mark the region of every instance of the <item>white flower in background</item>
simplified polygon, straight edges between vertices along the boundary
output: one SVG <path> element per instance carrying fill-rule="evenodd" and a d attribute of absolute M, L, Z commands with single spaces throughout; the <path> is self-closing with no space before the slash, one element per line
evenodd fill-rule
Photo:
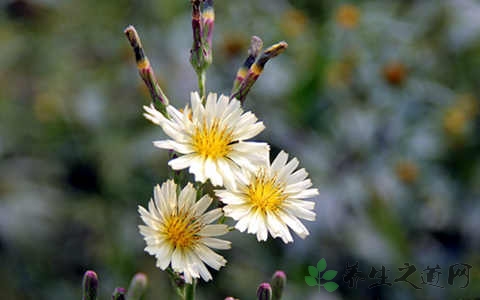
<path fill-rule="evenodd" d="M 249 112 L 244 113 L 239 101 L 222 95 L 217 99 L 217 95 L 213 93 L 208 94 L 205 106 L 201 101 L 197 92 L 191 94 L 191 110 L 188 106 L 180 111 L 169 105 L 167 109 L 170 119 L 164 116 L 152 106 L 148 107 L 144 106 L 145 111 L 144 116 L 152 122 L 161 126 L 164 131 L 171 139 L 153 142 L 156 147 L 173 150 L 182 155 L 170 161 L 169 165 L 175 170 L 189 168 L 189 172 L 194 174 L 196 181 L 205 182 L 208 178 L 215 186 L 222 186 L 227 180 L 232 184 L 236 176 L 242 174 L 240 168 L 255 169 L 258 164 L 263 164 L 268 160 L 269 146 L 265 143 L 243 141 L 258 135 L 264 128 L 263 122 L 259 122 L 253 113 Z"/>
<path fill-rule="evenodd" d="M 310 233 L 299 219 L 303 219 L 311 221 L 315 220 L 314 202 L 301 200 L 318 196 L 318 189 L 310 188 L 312 184 L 305 169 L 295 170 L 298 165 L 298 161 L 295 157 L 287 163 L 288 155 L 282 151 L 278 155 L 272 164 L 267 164 L 246 176 L 246 181 L 240 181 L 235 185 L 231 186 L 227 184 L 225 190 L 216 190 L 216 194 L 223 203 L 227 204 L 223 209 L 226 216 L 230 217 L 237 221 L 235 227 L 242 232 L 246 231 L 256 235 L 259 241 L 266 241 L 269 232 L 272 237 L 280 237 L 285 243 L 293 242 L 288 226 L 303 239 Z"/>
<path fill-rule="evenodd" d="M 146 226 L 140 224 L 139 229 L 147 244 L 145 251 L 157 258 L 156 266 L 164 270 L 170 265 L 174 271 L 183 274 L 187 283 L 192 283 L 192 278 L 202 277 L 206 282 L 212 278 L 204 263 L 217 270 L 227 262 L 224 258 L 209 248 L 226 249 L 231 248 L 231 242 L 213 237 L 228 233 L 228 227 L 224 224 L 209 224 L 222 216 L 222 210 L 218 208 L 205 213 L 213 199 L 206 195 L 196 202 L 197 192 L 189 182 L 177 196 L 177 186 L 171 179 L 161 185 L 154 188 L 154 199 L 149 201 L 148 210 L 140 206 L 138 210 Z"/>

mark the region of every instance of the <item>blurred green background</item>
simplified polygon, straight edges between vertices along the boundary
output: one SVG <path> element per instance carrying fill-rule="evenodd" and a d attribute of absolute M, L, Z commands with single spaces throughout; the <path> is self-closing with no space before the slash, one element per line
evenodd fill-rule
<path fill-rule="evenodd" d="M 268 280 L 277 268 L 288 272 L 287 299 L 453 299 L 460 297 L 480 297 L 480 131 L 479 112 L 480 80 L 480 2 L 472 0 L 408 1 L 247 0 L 239 1 L 217 1 L 214 43 L 214 63 L 207 73 L 207 90 L 228 94 L 237 69 L 244 60 L 251 35 L 259 35 L 267 46 L 284 39 L 290 45 L 285 53 L 269 62 L 245 103 L 267 126 L 259 138 L 272 144 L 272 156 L 281 149 L 299 158 L 320 191 L 316 206 L 317 222 L 306 222 L 312 236 L 288 245 L 276 240 L 258 244 L 254 236 L 233 232 L 225 236 L 234 242 L 232 250 L 221 252 L 229 261 L 227 266 L 214 274 L 214 281 L 199 284 L 199 299 L 222 299 L 229 295 L 253 300 L 258 283 Z M 189 0 L 96 1 L 13 0 L 1 2 L 0 21 L 0 289 L 2 299 L 80 299 L 82 273 L 92 268 L 100 277 L 101 299 L 108 299 L 115 286 L 127 286 L 133 273 L 146 272 L 151 282 L 145 299 L 173 299 L 174 295 L 166 274 L 155 268 L 155 259 L 144 252 L 144 243 L 138 231 L 137 205 L 147 205 L 154 185 L 167 179 L 168 152 L 153 148 L 152 141 L 163 138 L 162 130 L 142 117 L 142 106 L 150 102 L 148 93 L 137 73 L 134 59 L 122 29 L 135 24 L 164 91 L 176 107 L 183 107 L 189 99 L 189 92 L 197 89 L 195 75 L 188 62 L 191 41 Z M 335 280 L 341 287 L 332 294 L 306 285 L 307 265 L 315 265 L 320 258 L 326 258 L 329 269 L 340 271 Z M 367 288 L 379 279 L 360 280 L 356 289 L 341 280 L 346 265 L 357 262 L 363 274 L 386 265 L 392 287 Z M 457 263 L 470 263 L 470 286 L 461 290 L 461 279 L 453 286 L 447 285 L 448 266 Z M 421 285 L 421 271 L 438 263 L 442 269 L 439 283 L 444 289 Z M 405 261 L 415 265 L 418 271 L 408 279 L 423 288 L 417 291 L 406 283 L 393 283 Z"/>

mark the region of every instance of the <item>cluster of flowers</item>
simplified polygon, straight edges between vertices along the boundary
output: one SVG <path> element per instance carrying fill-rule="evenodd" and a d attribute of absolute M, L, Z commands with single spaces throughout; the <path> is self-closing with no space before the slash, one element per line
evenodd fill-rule
<path fill-rule="evenodd" d="M 243 65 L 237 72 L 231 95 L 227 96 L 211 93 L 207 96 L 205 90 L 206 70 L 212 61 L 212 35 L 214 24 L 213 0 L 191 0 L 193 43 L 190 53 L 190 62 L 198 77 L 199 93 L 192 93 L 190 104 L 179 110 L 171 105 L 158 83 L 149 61 L 144 51 L 139 37 L 133 26 L 127 26 L 125 33 L 134 51 L 139 73 L 150 91 L 152 99 L 160 105 L 158 110 L 153 104 L 144 107 L 144 117 L 160 126 L 169 139 L 153 142 L 156 147 L 170 150 L 173 154 L 168 166 L 177 172 L 172 178 L 154 188 L 154 196 L 146 208 L 139 206 L 139 212 L 145 224 L 138 227 L 147 244 L 145 251 L 156 257 L 158 267 L 169 272 L 174 280 L 179 274 L 192 288 L 178 292 L 187 299 L 192 299 L 191 295 L 195 288 L 195 279 L 201 277 L 205 282 L 213 278 L 205 265 L 217 270 L 226 264 L 226 260 L 211 249 L 230 249 L 231 242 L 217 238 L 232 229 L 223 223 L 226 216 L 236 221 L 235 228 L 242 232 L 255 233 L 259 241 L 266 241 L 269 234 L 274 238 L 280 237 L 285 243 L 294 242 L 290 229 L 303 239 L 310 233 L 299 219 L 314 221 L 314 202 L 303 200 L 316 196 L 318 192 L 313 186 L 305 169 L 297 169 L 299 163 L 296 158 L 289 160 L 288 155 L 283 151 L 270 163 L 270 146 L 262 142 L 248 141 L 260 133 L 265 127 L 252 112 L 244 112 L 242 105 L 249 91 L 261 73 L 267 61 L 284 51 L 288 45 L 282 41 L 261 52 L 264 43 L 257 37 L 252 37 L 249 54 Z M 182 170 L 187 170 L 194 176 L 183 176 Z M 187 182 L 186 177 L 191 177 L 193 182 Z"/>
<path fill-rule="evenodd" d="M 296 158 L 288 159 L 288 154 L 282 151 L 270 163 L 270 148 L 267 143 L 247 141 L 260 133 L 265 127 L 252 112 L 245 112 L 237 99 L 211 93 L 204 100 L 195 91 L 191 96 L 191 105 L 179 110 L 169 104 L 164 111 L 157 110 L 153 105 L 144 107 L 146 118 L 161 127 L 169 139 L 153 142 L 156 147 L 175 151 L 174 155 L 168 164 L 174 170 L 188 169 L 196 183 L 187 183 L 184 187 L 178 186 L 172 178 L 155 187 L 153 197 L 146 208 L 139 206 L 139 212 L 144 223 L 138 227 L 147 244 L 145 251 L 156 257 L 158 267 L 165 271 L 170 265 L 174 272 L 183 274 L 186 283 L 191 283 L 196 277 L 208 281 L 212 278 L 205 264 L 217 270 L 226 264 L 226 260 L 211 249 L 230 249 L 231 242 L 217 238 L 230 230 L 229 226 L 221 222 L 213 223 L 225 215 L 236 221 L 235 227 L 238 231 L 256 234 L 258 241 L 266 241 L 269 233 L 273 238 L 280 237 L 285 244 L 293 241 L 290 229 L 303 239 L 310 233 L 300 220 L 315 220 L 314 202 L 304 200 L 318 195 L 317 189 L 311 188 L 312 184 L 305 169 L 297 169 L 299 163 Z M 198 188 L 210 182 L 214 192 L 209 194 Z M 208 210 L 214 200 L 215 197 L 223 204 Z"/>

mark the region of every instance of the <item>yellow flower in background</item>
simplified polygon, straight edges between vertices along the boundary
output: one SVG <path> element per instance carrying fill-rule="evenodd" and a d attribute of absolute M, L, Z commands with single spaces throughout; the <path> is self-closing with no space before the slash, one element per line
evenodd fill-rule
<path fill-rule="evenodd" d="M 476 98 L 469 94 L 465 94 L 458 97 L 454 104 L 449 107 L 445 112 L 443 119 L 443 126 L 446 133 L 454 137 L 460 138 L 464 136 L 467 132 L 472 120 L 478 113 L 479 108 Z"/>
<path fill-rule="evenodd" d="M 217 271 L 228 262 L 221 256 L 209 248 L 230 249 L 231 242 L 213 237 L 222 235 L 228 232 L 228 227 L 224 224 L 209 224 L 222 216 L 222 210 L 218 208 L 205 212 L 212 202 L 212 198 L 206 195 L 196 202 L 197 192 L 190 183 L 185 186 L 177 196 L 177 186 L 171 179 L 161 185 L 154 188 L 154 199 L 149 201 L 148 210 L 140 206 L 138 210 L 146 226 L 140 224 L 139 229 L 147 244 L 145 251 L 150 254 L 155 256 L 157 260 L 157 266 L 164 271 L 170 264 L 174 272 L 183 273 L 186 283 L 192 283 L 192 279 L 201 277 L 205 282 L 213 278 L 205 265 L 205 263 Z"/>
<path fill-rule="evenodd" d="M 267 164 L 258 168 L 255 172 L 250 172 L 245 179 L 232 186 L 227 184 L 225 190 L 215 190 L 216 194 L 222 202 L 227 205 L 223 208 L 225 215 L 238 221 L 235 226 L 239 231 L 256 234 L 258 241 L 266 241 L 269 232 L 273 238 L 279 237 L 286 243 L 294 241 L 288 228 L 290 228 L 303 239 L 310 233 L 299 219 L 303 219 L 311 221 L 315 220 L 314 202 L 302 200 L 318 195 L 318 189 L 310 188 L 312 184 L 305 169 L 295 171 L 298 165 L 298 160 L 294 158 L 288 162 L 288 154 L 282 151 L 271 164 Z"/>
<path fill-rule="evenodd" d="M 395 166 L 395 171 L 398 178 L 403 182 L 407 184 L 411 184 L 415 182 L 417 179 L 419 175 L 419 170 L 417 165 L 412 161 L 407 160 L 403 160 L 398 162 L 397 162 Z"/>
<path fill-rule="evenodd" d="M 352 58 L 346 58 L 339 61 L 334 61 L 327 65 L 326 72 L 326 81 L 330 87 L 337 88 L 343 87 L 350 84 L 352 80 L 354 74 L 356 61 Z"/>
<path fill-rule="evenodd" d="M 445 131 L 449 134 L 453 136 L 460 136 L 464 134 L 467 128 L 468 123 L 468 119 L 467 115 L 465 111 L 456 107 L 451 107 L 445 112 L 443 123 Z"/>
<path fill-rule="evenodd" d="M 303 33 L 307 27 L 308 19 L 306 15 L 300 10 L 294 9 L 290 9 L 285 12 L 282 17 L 281 28 L 286 35 L 290 37 L 295 37 Z"/>
<path fill-rule="evenodd" d="M 336 21 L 338 25 L 346 29 L 353 29 L 357 27 L 360 19 L 360 12 L 358 8 L 354 5 L 350 4 L 344 4 L 339 7 L 336 14 Z"/>
<path fill-rule="evenodd" d="M 197 92 L 191 94 L 191 110 L 188 106 L 181 112 L 170 105 L 166 108 L 171 119 L 168 119 L 152 106 L 146 107 L 144 116 L 156 124 L 161 126 L 164 131 L 171 139 L 153 142 L 156 147 L 173 150 L 183 155 L 170 161 L 169 165 L 175 170 L 189 168 L 189 172 L 195 174 L 195 181 L 204 182 L 208 179 L 216 186 L 223 186 L 225 182 L 233 183 L 236 177 L 242 174 L 241 168 L 254 170 L 258 164 L 263 164 L 268 160 L 269 146 L 265 143 L 246 141 L 260 133 L 264 128 L 263 122 L 257 122 L 256 116 L 250 112 L 244 112 L 239 101 L 235 99 L 230 100 L 227 96 L 221 95 L 217 100 L 217 94 L 209 93 L 204 106 Z"/>

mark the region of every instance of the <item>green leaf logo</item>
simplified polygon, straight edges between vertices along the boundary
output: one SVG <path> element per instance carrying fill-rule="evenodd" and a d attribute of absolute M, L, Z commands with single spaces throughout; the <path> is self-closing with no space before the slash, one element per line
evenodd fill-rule
<path fill-rule="evenodd" d="M 313 266 L 308 266 L 308 270 L 309 274 L 313 277 L 318 277 L 319 271 Z"/>
<path fill-rule="evenodd" d="M 326 261 L 323 257 L 317 264 L 317 268 L 318 272 L 321 272 L 325 270 L 327 265 Z"/>
<path fill-rule="evenodd" d="M 309 276 L 305 276 L 305 280 L 307 284 L 307 285 L 312 286 L 314 286 L 318 285 L 317 280 L 316 278 Z"/>
<path fill-rule="evenodd" d="M 325 271 L 327 265 L 326 261 L 323 257 L 322 259 L 318 261 L 316 267 L 312 266 L 308 266 L 308 272 L 309 276 L 305 276 L 305 281 L 307 285 L 312 287 L 314 286 L 318 286 L 320 292 L 322 285 L 326 291 L 331 292 L 335 291 L 339 286 L 337 283 L 330 281 L 339 273 L 334 270 L 329 270 Z M 324 271 L 323 276 L 321 273 Z"/>
<path fill-rule="evenodd" d="M 324 288 L 329 292 L 333 292 L 334 291 L 339 287 L 337 283 L 333 282 L 328 282 L 324 284 Z"/>
<path fill-rule="evenodd" d="M 327 271 L 323 274 L 322 279 L 328 280 L 332 280 L 337 274 L 338 272 L 333 270 L 329 270 Z"/>

